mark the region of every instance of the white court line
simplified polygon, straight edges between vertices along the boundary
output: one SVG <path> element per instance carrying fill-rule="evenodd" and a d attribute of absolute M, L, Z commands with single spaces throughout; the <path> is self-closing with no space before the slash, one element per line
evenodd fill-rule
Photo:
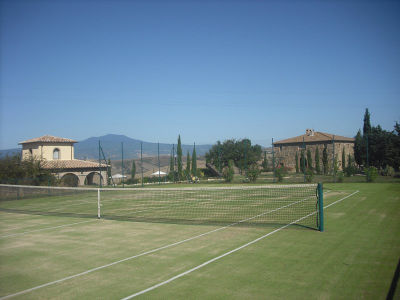
<path fill-rule="evenodd" d="M 281 227 L 252 241 L 225 253 L 219 256 L 209 260 L 195 267 L 177 275 L 167 280 L 152 286 L 148 288 L 126 297 L 120 300 L 127 300 L 143 294 L 166 284 L 186 275 L 207 265 L 224 257 L 240 250 L 261 240 L 279 231 L 308 217 L 317 213 L 318 212 L 313 212 L 299 219 Z M 323 207 L 325 209 L 346 199 L 350 197 L 359 192 L 358 190 L 351 194 L 328 205 Z"/>
<path fill-rule="evenodd" d="M 95 271 L 103 269 L 120 263 L 136 258 L 159 251 L 168 248 L 190 241 L 227 228 L 250 220 L 279 210 L 309 199 L 308 197 L 304 199 L 300 200 L 281 207 L 270 211 L 265 212 L 256 216 L 251 217 L 228 225 L 223 227 L 218 228 L 186 239 L 154 249 L 123 259 L 101 266 L 92 269 L 57 280 L 50 282 L 28 289 L 12 294 L 1 297 L 0 296 L 0 300 L 7 299 L 24 294 L 28 293 L 35 290 L 78 277 L 84 275 L 91 273 Z"/>
<path fill-rule="evenodd" d="M 30 233 L 42 231 L 48 230 L 65 227 L 72 226 L 78 224 L 86 223 L 91 222 L 97 221 L 97 219 L 84 221 L 73 223 L 67 224 L 51 227 L 44 228 L 40 229 L 27 231 L 25 232 L 12 234 L 4 235 L 0 236 L 0 239 L 8 237 L 23 235 Z"/>

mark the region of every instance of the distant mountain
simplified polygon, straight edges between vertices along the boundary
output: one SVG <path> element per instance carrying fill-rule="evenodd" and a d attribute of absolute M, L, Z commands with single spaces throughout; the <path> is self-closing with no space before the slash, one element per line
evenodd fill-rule
<path fill-rule="evenodd" d="M 123 143 L 124 151 L 124 159 L 132 159 L 140 157 L 141 147 L 141 142 L 143 143 L 142 147 L 143 157 L 153 156 L 157 156 L 158 151 L 157 148 L 157 143 L 146 142 L 130 138 L 124 135 L 110 134 L 98 137 L 92 137 L 76 143 L 74 147 L 75 151 L 75 159 L 98 159 L 99 151 L 99 140 L 104 153 L 107 159 L 116 160 L 122 159 L 121 143 Z M 160 155 L 170 155 L 173 147 L 173 144 L 159 143 L 159 149 Z M 196 152 L 198 156 L 204 156 L 213 145 L 196 145 Z M 13 149 L 0 150 L 0 157 L 3 157 L 7 155 L 11 156 L 15 154 L 21 153 L 21 148 L 15 148 Z M 188 145 L 182 144 L 182 148 L 183 156 L 186 156 L 188 150 L 191 156 L 192 155 L 193 145 Z M 175 155 L 176 153 L 176 143 L 175 145 Z"/>
<path fill-rule="evenodd" d="M 122 157 L 121 143 L 123 143 L 124 159 L 140 158 L 141 145 L 141 141 L 142 145 L 143 156 L 156 156 L 158 152 L 157 143 L 147 142 L 133 139 L 123 135 L 108 134 L 100 137 L 92 137 L 75 144 L 75 158 L 80 159 L 98 159 L 99 149 L 99 140 L 104 153 L 107 159 L 116 160 L 120 160 Z M 173 145 L 171 144 L 159 143 L 159 149 L 160 155 L 168 155 L 172 152 Z M 199 156 L 204 155 L 213 145 L 196 145 L 196 152 Z M 183 156 L 186 156 L 188 150 L 191 156 L 193 149 L 193 145 L 188 145 L 182 144 L 182 148 Z M 176 143 L 175 145 L 175 154 L 176 152 Z"/>
<path fill-rule="evenodd" d="M 12 149 L 0 150 L 0 158 L 3 157 L 4 157 L 8 155 L 8 156 L 12 156 L 16 154 L 20 154 L 21 152 L 21 148 L 14 148 Z"/>

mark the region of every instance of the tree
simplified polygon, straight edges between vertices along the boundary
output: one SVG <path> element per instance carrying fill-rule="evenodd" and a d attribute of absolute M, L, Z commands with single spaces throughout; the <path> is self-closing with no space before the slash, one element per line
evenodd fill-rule
<path fill-rule="evenodd" d="M 398 170 L 400 162 L 400 127 L 397 121 L 392 132 L 382 129 L 380 125 L 375 126 L 371 126 L 370 121 L 370 115 L 367 108 L 364 115 L 363 134 L 359 130 L 355 138 L 354 155 L 355 161 L 359 166 L 363 166 L 366 168 L 372 166 L 379 170 L 383 170 L 390 166 Z"/>
<path fill-rule="evenodd" d="M 136 172 L 136 165 L 134 160 L 132 162 L 131 175 L 131 179 L 133 182 Z"/>
<path fill-rule="evenodd" d="M 249 177 L 250 182 L 255 182 L 257 179 L 260 173 L 260 170 L 257 164 L 252 164 L 248 169 L 247 173 L 248 179 Z"/>
<path fill-rule="evenodd" d="M 50 171 L 46 169 L 43 169 L 42 161 L 34 158 L 26 159 L 22 159 L 20 155 L 16 155 L 12 156 L 7 156 L 0 159 L 0 184 L 11 184 L 34 185 L 57 185 L 57 180 L 54 175 L 52 175 Z"/>
<path fill-rule="evenodd" d="M 179 134 L 178 138 L 177 151 L 177 167 L 178 179 L 179 181 L 182 180 L 183 176 L 182 159 L 182 152 L 181 139 Z"/>
<path fill-rule="evenodd" d="M 233 160 L 231 160 L 228 162 L 228 166 L 224 168 L 223 172 L 223 176 L 226 182 L 232 182 L 234 177 L 234 165 Z"/>
<path fill-rule="evenodd" d="M 214 145 L 212 147 L 206 155 L 206 161 L 211 164 L 217 166 L 227 167 L 229 160 L 232 160 L 235 166 L 239 168 L 241 171 L 246 169 L 246 165 L 251 165 L 261 160 L 262 154 L 262 149 L 260 145 L 251 145 L 251 141 L 248 139 L 237 140 L 232 139 L 224 141 L 222 144 L 219 141 Z"/>
<path fill-rule="evenodd" d="M 264 151 L 264 158 L 262 164 L 263 171 L 266 172 L 268 171 L 268 163 L 266 155 L 266 151 Z"/>
<path fill-rule="evenodd" d="M 368 108 L 367 107 L 364 116 L 363 133 L 364 136 L 369 135 L 371 131 L 370 114 L 368 110 Z"/>
<path fill-rule="evenodd" d="M 350 176 L 355 174 L 355 170 L 356 171 L 353 163 L 353 159 L 350 154 L 348 154 L 347 163 L 347 167 L 344 169 L 346 176 L 350 177 Z"/>
<path fill-rule="evenodd" d="M 169 180 L 175 181 L 174 159 L 174 157 L 175 156 L 171 155 L 170 160 L 169 175 L 168 173 Z"/>
<path fill-rule="evenodd" d="M 342 163 L 341 161 L 342 165 L 342 170 L 344 171 L 346 167 L 346 160 L 345 149 L 343 149 L 342 152 Z"/>
<path fill-rule="evenodd" d="M 312 162 L 312 158 L 310 149 L 308 149 L 307 152 L 307 169 L 311 171 L 313 170 Z"/>
<path fill-rule="evenodd" d="M 192 169 L 191 171 L 193 176 L 197 176 L 197 157 L 196 153 L 195 144 L 193 149 L 192 156 Z"/>
<path fill-rule="evenodd" d="M 306 167 L 306 161 L 304 151 L 304 149 L 301 150 L 300 159 L 300 169 L 302 173 L 305 173 Z"/>
<path fill-rule="evenodd" d="M 295 165 L 296 173 L 299 173 L 299 164 L 298 160 L 299 160 L 298 156 L 298 152 L 296 152 L 295 155 Z"/>
<path fill-rule="evenodd" d="M 358 130 L 358 131 L 355 138 L 354 151 L 354 155 L 355 161 L 360 167 L 365 161 L 365 149 L 364 140 L 360 130 Z"/>
<path fill-rule="evenodd" d="M 317 174 L 321 174 L 320 161 L 319 149 L 317 146 L 315 153 L 315 170 Z"/>
<path fill-rule="evenodd" d="M 369 167 L 370 163 L 369 162 L 370 142 L 369 140 L 370 138 L 371 131 L 370 114 L 368 110 L 368 108 L 367 107 L 364 115 L 363 134 L 363 141 L 364 139 L 363 145 L 365 148 L 365 160 L 364 162 L 367 167 Z"/>
<path fill-rule="evenodd" d="M 329 173 L 328 166 L 328 160 L 327 147 L 325 146 L 323 150 L 322 160 L 323 166 L 323 171 L 324 175 L 327 175 Z"/>
<path fill-rule="evenodd" d="M 185 172 L 187 177 L 190 176 L 191 172 L 191 163 L 189 151 L 187 151 L 187 159 L 186 168 Z"/>

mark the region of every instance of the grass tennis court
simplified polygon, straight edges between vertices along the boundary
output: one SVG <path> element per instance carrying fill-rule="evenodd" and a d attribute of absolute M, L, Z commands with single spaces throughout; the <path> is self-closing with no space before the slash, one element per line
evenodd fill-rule
<path fill-rule="evenodd" d="M 80 208 L 67 217 L 60 214 L 36 214 L 17 211 L 25 201 L 1 203 L 0 207 L 14 210 L 0 211 L 0 297 L 14 295 L 13 299 L 73 298 L 88 299 L 121 299 L 150 288 L 137 298 L 233 298 L 237 299 L 250 298 L 262 299 L 269 298 L 362 298 L 373 299 L 386 297 L 400 256 L 400 184 L 326 184 L 325 188 L 324 205 L 334 204 L 325 210 L 325 232 L 294 226 L 283 228 L 282 224 L 271 223 L 267 226 L 216 224 L 204 221 L 201 225 L 191 222 L 154 222 L 129 218 L 123 219 L 99 219 L 79 216 Z M 54 196 L 69 202 L 67 195 Z M 244 248 L 240 247 L 266 236 Z"/>

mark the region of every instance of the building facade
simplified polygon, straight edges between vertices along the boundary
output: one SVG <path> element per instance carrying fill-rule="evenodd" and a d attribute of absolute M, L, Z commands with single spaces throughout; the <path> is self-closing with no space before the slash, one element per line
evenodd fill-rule
<path fill-rule="evenodd" d="M 326 148 L 328 156 L 328 163 L 330 170 L 332 166 L 334 159 L 336 159 L 338 168 L 340 171 L 342 168 L 342 154 L 344 151 L 347 163 L 348 155 L 354 158 L 354 147 L 355 139 L 327 133 L 317 132 L 312 129 L 307 129 L 305 134 L 291 138 L 274 142 L 273 145 L 277 164 L 284 166 L 294 171 L 296 166 L 296 152 L 299 160 L 303 148 L 306 156 L 307 151 L 310 150 L 313 162 L 313 166 L 315 166 L 315 157 L 316 149 L 318 149 L 320 158 L 320 165 L 322 171 L 322 158 L 323 150 Z M 298 161 L 298 165 L 300 166 L 300 161 Z"/>
<path fill-rule="evenodd" d="M 107 165 L 96 162 L 80 160 L 74 159 L 74 145 L 77 141 L 70 139 L 47 135 L 18 143 L 22 145 L 22 159 L 36 159 L 41 161 L 41 166 L 45 169 L 49 170 L 65 184 L 77 186 L 96 184 L 103 185 L 107 183 Z"/>

